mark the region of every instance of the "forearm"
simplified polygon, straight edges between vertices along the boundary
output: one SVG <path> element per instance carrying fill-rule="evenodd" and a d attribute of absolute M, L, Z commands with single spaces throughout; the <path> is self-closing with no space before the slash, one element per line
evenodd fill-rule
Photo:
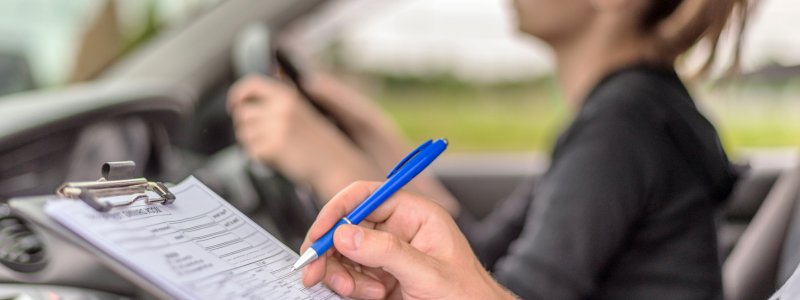
<path fill-rule="evenodd" d="M 321 202 L 323 205 L 339 192 L 349 185 L 356 181 L 369 180 L 374 180 L 375 177 L 370 170 L 355 170 L 355 168 L 348 169 L 346 168 L 340 168 L 321 173 L 310 180 L 311 187 L 319 197 Z"/>
<path fill-rule="evenodd" d="M 390 117 L 381 113 L 378 117 L 373 115 L 365 116 L 359 120 L 350 120 L 346 127 L 347 132 L 354 143 L 368 155 L 382 171 L 389 171 L 406 155 L 412 150 L 410 143 L 395 125 L 390 121 Z"/>
<path fill-rule="evenodd" d="M 410 144 L 388 114 L 372 101 L 349 87 L 325 76 L 320 76 L 306 87 L 315 97 L 316 101 L 327 109 L 349 136 L 353 143 L 358 147 L 377 169 L 381 175 L 388 173 L 397 163 L 407 155 L 412 148 Z M 408 185 L 408 189 L 437 200 L 453 216 L 457 216 L 460 210 L 458 202 L 437 179 L 428 172 L 424 172 Z"/>
<path fill-rule="evenodd" d="M 387 173 L 412 150 L 410 144 L 395 126 L 386 120 L 375 120 L 374 125 L 369 127 L 365 124 L 351 131 L 351 136 L 358 145 L 375 163 L 382 173 Z M 437 201 L 455 218 L 460 212 L 460 206 L 458 202 L 431 171 L 425 171 L 410 182 L 407 189 L 426 196 Z"/>
<path fill-rule="evenodd" d="M 372 181 L 382 179 L 381 171 L 358 149 L 347 142 L 342 141 L 340 147 L 335 147 L 327 150 L 332 156 L 326 159 L 322 159 L 316 170 L 309 174 L 308 180 L 312 188 L 317 194 L 322 202 L 321 204 L 325 204 L 330 199 L 346 187 L 354 182 L 367 180 Z"/>

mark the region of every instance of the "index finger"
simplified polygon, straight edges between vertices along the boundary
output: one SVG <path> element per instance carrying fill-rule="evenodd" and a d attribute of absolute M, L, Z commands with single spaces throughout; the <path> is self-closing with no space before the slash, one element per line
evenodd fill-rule
<path fill-rule="evenodd" d="M 381 182 L 356 182 L 341 191 L 336 195 L 324 206 L 318 215 L 316 221 L 312 225 L 300 250 L 305 251 L 312 243 L 320 238 L 330 230 L 340 220 L 353 210 L 380 187 Z M 403 240 L 408 242 L 418 230 L 428 215 L 424 212 L 432 212 L 436 203 L 421 196 L 401 190 L 388 199 L 364 219 L 369 222 L 380 223 L 387 221 L 400 206 L 410 206 L 415 210 L 423 213 L 404 215 L 403 228 L 399 228 L 401 232 L 392 232 Z"/>
<path fill-rule="evenodd" d="M 323 207 L 314 223 L 309 230 L 301 249 L 300 253 L 304 253 L 312 243 L 320 238 L 345 216 L 379 188 L 382 183 L 378 182 L 355 182 L 341 191 Z M 419 202 L 414 200 L 423 200 L 421 196 L 414 197 L 414 194 L 399 190 L 395 195 L 389 198 L 368 216 L 364 221 L 378 223 L 383 222 L 389 219 L 401 204 L 415 207 Z M 324 254 L 320 253 L 319 258 L 305 267 L 303 271 L 303 283 L 307 286 L 315 284 L 323 279 L 328 272 L 327 267 L 327 261 L 334 252 L 334 247 Z M 416 233 L 425 221 L 419 219 L 424 217 L 426 213 L 420 214 L 410 214 L 402 216 L 407 219 L 402 221 L 402 226 L 394 228 L 395 234 L 402 240 L 408 242 Z M 429 212 L 424 206 L 418 211 Z"/>

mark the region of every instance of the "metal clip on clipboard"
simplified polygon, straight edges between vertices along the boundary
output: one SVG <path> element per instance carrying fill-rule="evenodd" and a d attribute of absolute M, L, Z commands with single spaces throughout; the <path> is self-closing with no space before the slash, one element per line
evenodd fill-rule
<path fill-rule="evenodd" d="M 163 205 L 172 204 L 176 198 L 162 182 L 150 182 L 143 178 L 133 178 L 136 165 L 134 161 L 123 161 L 121 162 L 110 162 L 103 165 L 102 170 L 102 178 L 95 182 L 91 181 L 79 182 L 69 182 L 65 183 L 58 188 L 56 192 L 58 196 L 74 199 L 78 199 L 82 200 L 96 210 L 102 212 L 106 212 L 116 207 L 121 207 L 128 206 L 140 200 L 144 200 L 146 204 L 159 203 Z M 141 194 L 135 196 L 127 202 L 119 203 L 113 203 L 101 200 L 98 198 L 133 194 Z M 145 193 L 148 191 L 154 191 L 160 198 L 151 199 Z"/>

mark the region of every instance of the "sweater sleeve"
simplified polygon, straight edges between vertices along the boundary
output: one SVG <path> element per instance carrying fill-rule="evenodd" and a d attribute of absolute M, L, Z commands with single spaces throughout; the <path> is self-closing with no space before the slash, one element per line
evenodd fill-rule
<path fill-rule="evenodd" d="M 603 269 L 625 245 L 626 237 L 645 209 L 647 193 L 646 185 L 647 177 L 643 170 L 640 145 L 648 143 L 641 121 L 613 113 L 604 112 L 600 118 L 589 118 L 575 124 L 565 133 L 555 151 L 553 163 L 536 192 L 533 203 L 530 207 L 522 234 L 512 244 L 507 255 L 498 262 L 495 268 L 495 277 L 499 282 L 524 299 L 581 299 L 591 295 L 596 288 L 599 274 Z"/>

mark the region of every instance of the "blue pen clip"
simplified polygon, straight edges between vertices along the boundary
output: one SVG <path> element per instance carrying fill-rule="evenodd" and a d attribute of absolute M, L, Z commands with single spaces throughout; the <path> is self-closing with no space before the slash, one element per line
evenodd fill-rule
<path fill-rule="evenodd" d="M 395 167 L 391 170 L 387 177 L 387 179 L 392 177 L 394 175 L 409 161 L 423 150 L 433 143 L 433 140 L 428 140 L 428 141 L 424 143 L 418 147 L 408 155 Z"/>

